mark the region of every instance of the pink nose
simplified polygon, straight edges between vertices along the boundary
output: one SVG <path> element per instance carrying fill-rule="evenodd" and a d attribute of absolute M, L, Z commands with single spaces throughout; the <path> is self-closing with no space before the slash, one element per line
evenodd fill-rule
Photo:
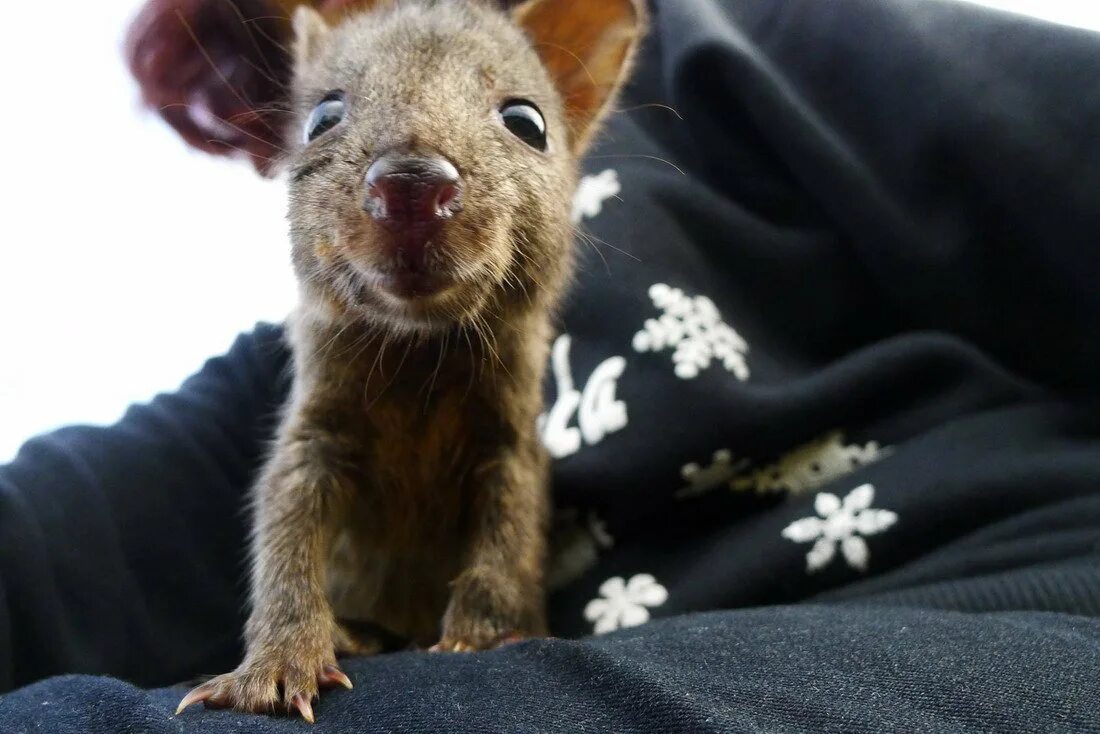
<path fill-rule="evenodd" d="M 434 230 L 461 209 L 461 180 L 455 165 L 441 157 L 420 157 L 390 153 L 382 156 L 369 167 L 365 180 L 367 191 L 364 208 L 373 218 L 388 229 L 398 232 Z"/>

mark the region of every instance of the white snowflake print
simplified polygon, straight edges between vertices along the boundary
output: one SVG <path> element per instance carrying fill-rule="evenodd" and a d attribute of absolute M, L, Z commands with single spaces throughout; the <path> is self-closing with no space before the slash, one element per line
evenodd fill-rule
<path fill-rule="evenodd" d="M 538 426 L 544 444 L 554 459 L 565 458 L 579 451 L 583 443 L 594 445 L 602 441 L 604 437 L 625 427 L 628 423 L 627 406 L 616 398 L 617 382 L 626 369 L 626 360 L 618 356 L 607 359 L 592 372 L 582 393 L 575 387 L 570 365 L 571 337 L 562 334 L 555 342 L 552 350 L 551 365 L 557 388 L 557 400 L 548 413 L 539 417 Z M 575 415 L 579 427 L 571 427 L 570 423 Z"/>
<path fill-rule="evenodd" d="M 675 498 L 680 499 L 685 499 L 702 495 L 729 483 L 750 464 L 749 460 L 733 461 L 732 453 L 728 450 L 720 450 L 714 453 L 712 463 L 705 468 L 696 463 L 689 463 L 682 468 L 681 475 L 689 484 L 676 493 Z"/>
<path fill-rule="evenodd" d="M 634 575 L 628 582 L 621 577 L 613 577 L 604 582 L 599 589 L 600 597 L 589 602 L 584 609 L 585 619 L 594 624 L 594 634 L 603 634 L 617 630 L 642 625 L 650 620 L 649 608 L 659 607 L 667 601 L 668 591 L 650 574 Z"/>
<path fill-rule="evenodd" d="M 818 517 L 808 517 L 793 522 L 781 532 L 784 537 L 796 543 L 815 542 L 806 557 L 807 573 L 814 573 L 828 566 L 835 557 L 838 545 L 849 566 L 860 571 L 867 571 L 870 553 L 864 537 L 881 533 L 893 526 L 899 517 L 892 511 L 871 508 L 874 498 L 874 486 L 865 483 L 853 490 L 842 500 L 833 494 L 823 492 L 817 495 L 814 504 Z"/>
<path fill-rule="evenodd" d="M 734 479 L 730 485 L 733 490 L 753 490 L 758 493 L 787 492 L 795 495 L 805 493 L 848 475 L 859 468 L 873 463 L 888 455 L 891 449 L 873 441 L 866 444 L 845 444 L 845 434 L 841 431 L 832 431 L 824 436 L 794 449 L 784 455 L 775 463 Z"/>
<path fill-rule="evenodd" d="M 710 366 L 713 360 L 718 360 L 741 381 L 747 380 L 751 374 L 745 358 L 750 348 L 743 338 L 730 326 L 724 322 L 715 304 L 704 296 L 689 297 L 680 289 L 659 283 L 652 286 L 648 293 L 655 306 L 665 312 L 660 317 L 646 320 L 643 330 L 637 333 L 632 341 L 636 352 L 657 352 L 674 348 L 673 360 L 676 374 L 682 379 L 693 379 Z"/>
<path fill-rule="evenodd" d="M 574 224 L 579 224 L 585 217 L 594 218 L 601 213 L 604 202 L 622 192 L 617 172 L 612 169 L 607 169 L 597 175 L 590 175 L 582 178 L 575 193 L 573 203 L 572 220 Z"/>

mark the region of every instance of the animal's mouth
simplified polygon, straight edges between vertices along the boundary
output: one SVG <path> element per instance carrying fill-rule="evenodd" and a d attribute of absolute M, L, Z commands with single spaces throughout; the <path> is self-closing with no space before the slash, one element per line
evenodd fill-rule
<path fill-rule="evenodd" d="M 373 270 L 368 277 L 373 285 L 391 296 L 402 300 L 413 301 L 430 298 L 442 295 L 456 285 L 454 279 L 441 273 L 414 267 L 402 267 L 383 272 Z"/>
<path fill-rule="evenodd" d="M 466 290 L 461 279 L 446 268 L 432 267 L 419 263 L 415 264 L 403 263 L 381 266 L 377 264 L 357 263 L 351 267 L 363 291 L 374 294 L 372 301 L 384 307 L 405 315 L 434 312 L 438 309 L 461 301 Z"/>
<path fill-rule="evenodd" d="M 497 283 L 488 253 L 477 251 L 464 240 L 456 240 L 445 230 L 438 231 L 432 239 L 424 242 L 413 241 L 407 233 L 403 239 L 393 233 L 363 226 L 361 219 L 336 229 L 333 249 L 327 253 L 330 264 L 340 263 L 338 279 L 344 282 L 350 306 L 371 318 L 383 318 L 405 326 L 437 328 L 468 317 L 480 309 Z"/>
<path fill-rule="evenodd" d="M 364 238 L 357 233 L 343 233 L 338 230 L 335 238 L 339 259 L 345 263 L 345 270 L 360 287 L 385 297 L 387 301 L 408 302 L 430 301 L 446 294 L 457 286 L 459 279 L 452 266 L 436 255 L 434 246 L 422 246 L 415 256 L 409 256 L 401 247 L 389 248 L 375 238 Z"/>

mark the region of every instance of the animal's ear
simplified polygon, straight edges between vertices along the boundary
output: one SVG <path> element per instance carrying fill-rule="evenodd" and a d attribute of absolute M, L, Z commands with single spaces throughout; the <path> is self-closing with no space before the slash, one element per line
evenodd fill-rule
<path fill-rule="evenodd" d="M 527 0 L 514 9 L 513 18 L 528 34 L 563 98 L 570 127 L 570 144 L 574 154 L 581 155 L 629 73 L 637 48 L 646 28 L 647 16 L 643 0 Z"/>
<path fill-rule="evenodd" d="M 301 64 L 313 58 L 319 46 L 332 27 L 338 25 L 350 16 L 392 6 L 396 0 L 314 0 L 298 5 L 294 10 L 292 25 L 294 40 L 294 59 L 296 64 Z"/>
<path fill-rule="evenodd" d="M 329 26 L 324 17 L 317 10 L 307 6 L 300 6 L 295 9 L 292 24 L 294 35 L 294 52 L 296 64 L 303 64 L 314 57 L 321 42 L 329 31 Z"/>

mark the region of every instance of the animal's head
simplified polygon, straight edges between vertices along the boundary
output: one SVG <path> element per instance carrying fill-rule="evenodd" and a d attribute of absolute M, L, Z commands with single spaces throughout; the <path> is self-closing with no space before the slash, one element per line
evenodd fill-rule
<path fill-rule="evenodd" d="M 294 10 L 289 120 L 280 120 L 290 196 L 290 216 L 295 266 L 308 304 L 333 319 L 359 318 L 410 331 L 425 331 L 462 321 L 493 317 L 487 312 L 509 303 L 542 303 L 555 295 L 568 269 L 572 241 L 569 217 L 578 161 L 628 72 L 645 21 L 642 0 L 528 0 L 508 12 L 485 0 L 337 0 L 338 10 L 323 13 L 301 2 Z"/>
<path fill-rule="evenodd" d="M 409 328 L 429 328 L 472 317 L 507 293 L 520 300 L 560 283 L 570 247 L 569 209 L 577 161 L 621 79 L 637 35 L 640 12 L 631 0 L 535 0 L 508 14 L 482 3 L 452 0 L 382 3 L 332 24 L 315 11 L 302 6 L 295 13 L 296 48 L 293 109 L 299 135 L 290 158 L 290 214 L 296 266 L 306 288 L 337 308 Z"/>

